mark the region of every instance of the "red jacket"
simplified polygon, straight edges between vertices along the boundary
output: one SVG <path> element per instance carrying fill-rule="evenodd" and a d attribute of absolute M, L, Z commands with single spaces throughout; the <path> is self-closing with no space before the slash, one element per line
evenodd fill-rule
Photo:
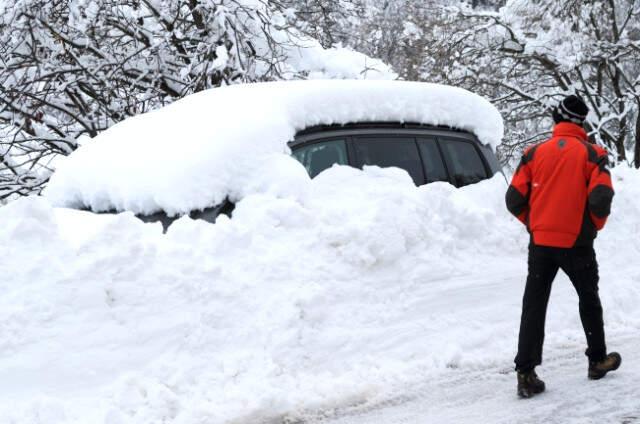
<path fill-rule="evenodd" d="M 505 197 L 508 210 L 525 224 L 532 235 L 533 243 L 537 245 L 566 248 L 582 245 L 591 245 L 599 230 L 603 228 L 610 211 L 611 204 L 614 194 L 610 174 L 607 168 L 607 154 L 605 150 L 588 142 L 586 133 L 581 127 L 573 123 L 561 122 L 555 126 L 552 138 L 526 150 Z"/>

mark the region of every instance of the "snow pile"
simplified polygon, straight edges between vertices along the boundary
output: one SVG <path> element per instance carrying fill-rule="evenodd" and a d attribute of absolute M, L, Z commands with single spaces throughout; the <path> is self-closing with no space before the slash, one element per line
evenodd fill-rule
<path fill-rule="evenodd" d="M 182 217 L 163 236 L 160 224 L 143 224 L 130 213 L 102 215 L 51 207 L 43 198 L 22 199 L 0 209 L 0 389 L 0 424 L 68 424 L 201 423 L 280 422 L 282 416 L 298 417 L 306 411 L 387 398 L 418 382 L 428 382 L 451 369 L 471 370 L 489 365 L 509 369 L 514 352 L 526 260 L 527 233 L 504 209 L 505 180 L 501 176 L 458 190 L 442 182 L 416 188 L 404 170 L 369 167 L 363 171 L 337 166 L 291 188 L 286 195 L 279 191 L 248 194 L 238 203 L 232 219 L 223 217 L 214 225 Z M 603 279 L 601 288 L 611 344 L 621 332 L 636 334 L 640 324 L 640 273 L 634 265 L 640 252 L 640 174 L 634 170 L 615 170 L 616 198 L 611 220 L 597 244 Z M 549 315 L 547 347 L 571 345 L 571 352 L 581 352 L 583 342 L 575 297 L 569 284 L 559 279 Z"/>
<path fill-rule="evenodd" d="M 276 170 L 288 153 L 287 141 L 292 140 L 297 131 L 314 125 L 369 121 L 399 121 L 451 126 L 471 131 L 484 143 L 495 147 L 501 140 L 503 129 L 500 114 L 488 101 L 463 89 L 423 83 L 392 81 L 317 80 L 267 83 L 231 86 L 199 93 L 176 102 L 162 109 L 131 118 L 110 128 L 60 163 L 45 193 L 57 206 L 80 207 L 87 206 L 96 211 L 113 209 L 147 213 L 163 210 L 171 214 L 180 214 L 218 204 L 226 197 L 238 200 L 250 193 L 249 187 L 271 181 L 260 173 L 265 169 Z M 288 177 L 302 178 L 303 169 L 288 167 L 291 174 L 280 181 L 286 186 Z"/>

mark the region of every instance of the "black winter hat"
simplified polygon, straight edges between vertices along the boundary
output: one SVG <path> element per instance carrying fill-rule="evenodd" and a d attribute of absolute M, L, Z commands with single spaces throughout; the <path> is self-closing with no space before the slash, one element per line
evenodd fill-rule
<path fill-rule="evenodd" d="M 570 95 L 563 99 L 554 109 L 552 113 L 555 123 L 564 122 L 569 122 L 581 125 L 583 124 L 589 111 L 588 107 L 582 99 L 575 95 Z"/>

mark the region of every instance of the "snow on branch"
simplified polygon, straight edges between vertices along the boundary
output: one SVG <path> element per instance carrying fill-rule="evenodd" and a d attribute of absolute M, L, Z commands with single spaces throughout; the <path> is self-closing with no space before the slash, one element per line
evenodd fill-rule
<path fill-rule="evenodd" d="M 77 139 L 93 137 L 114 124 L 132 116 L 161 107 L 189 94 L 216 87 L 242 82 L 278 80 L 310 75 L 316 70 L 308 57 L 324 52 L 319 43 L 301 34 L 290 22 L 288 8 L 277 0 L 185 0 L 167 1 L 145 0 L 27 0 L 19 2 L 0 0 L 0 146 L 3 150 L 3 166 L 0 170 L 0 199 L 17 194 L 38 193 L 50 174 L 51 160 L 57 155 L 66 155 L 77 148 Z M 362 67 L 356 70 L 346 69 L 347 77 L 360 72 Z M 14 156 L 23 158 L 14 163 L 8 159 Z"/>
<path fill-rule="evenodd" d="M 551 129 L 550 111 L 564 95 L 577 94 L 583 97 L 591 109 L 586 126 L 594 141 L 608 148 L 613 158 L 618 161 L 628 161 L 632 154 L 636 167 L 640 167 L 640 58 L 638 44 L 640 37 L 640 22 L 636 0 L 615 1 L 535 0 L 511 0 L 498 12 L 489 12 L 463 7 L 441 14 L 440 22 L 436 21 L 437 33 L 443 30 L 447 34 L 438 38 L 439 44 L 433 43 L 425 62 L 423 77 L 433 79 L 434 75 L 441 75 L 441 81 L 475 90 L 494 100 L 505 117 L 507 133 L 501 149 L 507 156 L 516 155 L 542 133 Z M 444 59 L 434 60 L 441 53 Z"/>

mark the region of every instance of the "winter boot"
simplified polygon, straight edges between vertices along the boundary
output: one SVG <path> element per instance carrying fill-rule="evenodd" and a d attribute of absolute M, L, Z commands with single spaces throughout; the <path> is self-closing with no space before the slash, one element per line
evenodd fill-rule
<path fill-rule="evenodd" d="M 542 393 L 545 389 L 545 383 L 541 380 L 538 377 L 534 370 L 526 372 L 522 372 L 518 371 L 517 374 L 518 385 L 517 388 L 518 396 L 522 398 L 529 398 L 537 394 Z"/>
<path fill-rule="evenodd" d="M 589 362 L 588 374 L 588 378 L 593 380 L 597 380 L 603 378 L 609 371 L 613 371 L 618 369 L 621 363 L 621 356 L 616 352 L 612 352 L 605 357 L 602 361 L 596 362 Z"/>

